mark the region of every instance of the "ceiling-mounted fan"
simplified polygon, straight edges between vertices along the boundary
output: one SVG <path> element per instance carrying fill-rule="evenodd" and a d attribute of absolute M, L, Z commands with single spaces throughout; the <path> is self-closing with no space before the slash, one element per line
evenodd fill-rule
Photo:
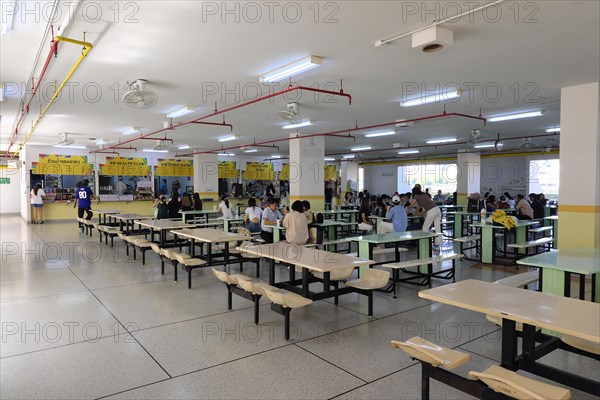
<path fill-rule="evenodd" d="M 162 139 L 158 139 L 157 141 L 156 139 L 155 145 L 153 148 L 153 150 L 167 150 L 167 148 L 164 143 Z"/>
<path fill-rule="evenodd" d="M 482 137 L 479 129 L 474 129 L 470 131 L 469 143 L 479 143 Z"/>
<path fill-rule="evenodd" d="M 288 103 L 285 110 L 281 110 L 278 112 L 279 116 L 285 120 L 290 122 L 291 123 L 298 123 L 302 119 L 300 115 L 299 106 L 299 104 L 295 102 L 291 102 L 293 103 Z"/>
<path fill-rule="evenodd" d="M 531 138 L 524 138 L 522 143 L 519 146 L 519 148 L 524 149 L 530 149 L 534 147 L 535 147 L 535 143 L 533 142 Z"/>
<path fill-rule="evenodd" d="M 132 83 L 128 83 L 130 90 L 123 95 L 122 98 L 123 103 L 131 107 L 136 108 L 149 108 L 154 106 L 158 101 L 158 96 L 154 91 L 147 89 L 147 84 L 148 82 L 144 79 L 138 79 Z"/>

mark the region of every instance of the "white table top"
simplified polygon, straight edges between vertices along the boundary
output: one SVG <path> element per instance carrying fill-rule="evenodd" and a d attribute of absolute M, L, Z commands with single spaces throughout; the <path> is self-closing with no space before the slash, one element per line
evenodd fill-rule
<path fill-rule="evenodd" d="M 535 291 L 509 287 L 493 283 L 475 280 L 467 280 L 419 292 L 419 297 L 498 317 L 528 324 L 588 340 L 600 344 L 600 303 L 580 300 Z"/>
<path fill-rule="evenodd" d="M 93 212 L 100 214 L 119 214 L 122 212 L 119 210 L 108 210 L 98 209 L 94 209 Z"/>
<path fill-rule="evenodd" d="M 183 215 L 196 215 L 215 214 L 220 214 L 221 212 L 222 211 L 206 210 L 190 210 L 186 211 L 181 211 L 180 213 Z"/>
<path fill-rule="evenodd" d="M 558 220 L 558 216 L 556 215 L 553 216 L 545 217 L 542 219 L 549 220 Z"/>
<path fill-rule="evenodd" d="M 247 253 L 288 263 L 313 271 L 322 272 L 330 272 L 340 268 L 367 266 L 374 263 L 374 261 L 350 256 L 347 255 L 308 248 L 291 244 L 279 242 L 273 244 L 244 247 L 244 251 Z"/>
<path fill-rule="evenodd" d="M 196 225 L 181 222 L 180 220 L 172 221 L 174 220 L 150 220 L 152 221 L 144 220 L 135 220 L 134 222 L 142 226 L 150 228 L 154 230 L 161 230 L 183 228 L 192 228 Z"/>
<path fill-rule="evenodd" d="M 534 256 L 524 258 L 517 261 L 518 264 L 548 269 L 565 271 L 580 274 L 590 275 L 600 273 L 600 249 L 596 248 L 571 248 L 541 253 Z"/>
<path fill-rule="evenodd" d="M 118 214 L 113 216 L 113 218 L 121 220 L 133 220 L 137 219 L 141 220 L 146 219 L 152 219 L 155 217 L 151 215 L 131 214 Z"/>
<path fill-rule="evenodd" d="M 184 237 L 208 243 L 215 243 L 239 241 L 247 240 L 250 238 L 248 236 L 239 234 L 237 233 L 225 232 L 222 230 L 203 228 L 199 228 L 195 229 L 183 229 L 170 232 L 181 237 Z"/>
<path fill-rule="evenodd" d="M 416 231 L 407 231 L 405 232 L 396 232 L 384 234 L 378 234 L 352 237 L 348 238 L 348 240 L 360 242 L 366 242 L 378 244 L 386 243 L 390 243 L 422 239 L 433 238 L 440 234 L 430 232 Z"/>
<path fill-rule="evenodd" d="M 235 221 L 243 221 L 244 219 L 244 217 L 242 216 L 236 216 L 229 218 L 221 217 L 217 218 L 220 220 Z"/>
<path fill-rule="evenodd" d="M 472 226 L 470 227 L 483 228 L 502 229 L 506 228 L 502 225 L 495 225 L 491 223 L 475 223 L 470 225 Z M 538 221 L 530 220 L 520 220 L 516 222 L 516 226 L 517 228 L 521 227 L 525 227 L 535 225 L 540 223 Z"/>

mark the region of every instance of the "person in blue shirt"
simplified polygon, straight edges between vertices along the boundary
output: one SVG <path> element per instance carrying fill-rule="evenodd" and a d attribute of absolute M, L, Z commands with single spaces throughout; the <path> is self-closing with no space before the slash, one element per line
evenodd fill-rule
<path fill-rule="evenodd" d="M 78 208 L 78 218 L 84 218 L 84 211 L 86 214 L 86 220 L 91 220 L 93 216 L 93 212 L 91 210 L 91 201 L 93 197 L 93 193 L 89 186 L 89 181 L 86 179 L 81 182 L 81 185 L 78 190 L 76 194 L 75 203 L 74 207 L 77 206 Z"/>
<path fill-rule="evenodd" d="M 381 221 L 378 226 L 378 234 L 382 234 L 396 232 L 405 232 L 407 229 L 407 224 L 408 222 L 406 210 L 404 206 L 408 199 L 404 193 L 400 196 L 394 195 L 392 198 L 392 206 L 387 213 L 386 218 L 391 220 L 391 223 Z"/>

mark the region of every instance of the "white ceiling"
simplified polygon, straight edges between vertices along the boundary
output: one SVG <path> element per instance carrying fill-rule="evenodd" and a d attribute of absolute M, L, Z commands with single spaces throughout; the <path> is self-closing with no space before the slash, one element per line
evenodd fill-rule
<path fill-rule="evenodd" d="M 472 129 L 480 129 L 485 139 L 545 135 L 545 129 L 560 124 L 560 88 L 600 80 L 600 2 L 592 1 L 503 2 L 498 22 L 494 11 L 443 25 L 454 32 L 454 45 L 437 53 L 427 54 L 412 48 L 409 36 L 384 47 L 374 48 L 374 42 L 428 25 L 436 18 L 431 14 L 406 15 L 407 6 L 423 7 L 424 2 L 372 1 L 321 2 L 317 23 L 313 2 L 280 2 L 271 15 L 265 2 L 252 3 L 262 7 L 262 18 L 254 23 L 255 11 L 243 2 L 226 3 L 239 14 L 223 14 L 222 2 L 168 1 L 120 2 L 118 17 L 113 2 L 82 2 L 65 36 L 83 40 L 83 34 L 95 46 L 72 77 L 70 87 L 52 107 L 29 141 L 33 144 L 56 144 L 60 132 L 72 132 L 78 144 L 94 145 L 88 138 L 119 139 L 124 129 L 135 126 L 149 132 L 162 128 L 166 113 L 184 105 L 198 106 L 196 113 L 174 121 L 179 122 L 212 113 L 216 103 L 218 110 L 256 97 L 258 89 L 263 95 L 286 87 L 287 81 L 271 86 L 259 84 L 258 75 L 310 54 L 324 57 L 324 65 L 293 79 L 301 85 L 337 90 L 342 78 L 344 91 L 353 96 L 352 106 L 343 98 L 326 97 L 303 91 L 300 98 L 276 98 L 227 113 L 226 118 L 241 139 L 226 144 L 236 145 L 287 137 L 277 112 L 293 99 L 299 102 L 302 117 L 318 121 L 315 126 L 301 129 L 302 134 L 321 133 L 375 124 L 442 113 L 443 103 L 401 109 L 399 103 L 408 87 L 422 86 L 429 91 L 455 83 L 467 91 L 459 101 L 446 104 L 447 111 L 486 116 L 524 110 L 546 110 L 544 117 L 484 125 L 476 120 L 454 118 L 416 124 L 394 136 L 366 139 L 363 132 L 352 133 L 358 140 L 327 138 L 326 153 L 342 153 L 359 144 L 371 144 L 375 149 L 364 158 L 396 155 L 394 151 L 379 151 L 400 142 L 418 146 L 431 138 L 456 137 L 464 143 Z M 24 87 L 46 28 L 43 16 L 36 23 L 33 17 L 17 15 L 12 33 L 1 38 L 0 81 Z M 167 134 L 177 145 L 190 144 L 206 151 L 221 147 L 216 138 L 230 134 L 227 128 L 187 125 Z M 58 58 L 53 59 L 41 85 L 49 99 L 54 83 L 62 81 L 82 51 L 80 46 L 60 43 Z M 155 107 L 143 110 L 130 108 L 120 102 L 127 81 L 144 77 L 160 99 Z M 21 93 L 16 93 L 1 105 L 1 143 L 6 143 L 18 109 Z M 34 102 L 20 130 L 17 144 L 25 136 L 45 101 Z M 430 2 L 429 11 L 438 3 L 439 19 L 456 14 L 455 2 Z M 427 149 L 426 155 L 452 153 L 468 144 Z M 35 73 L 37 77 L 50 46 L 47 39 Z M 301 4 L 302 16 L 293 24 L 294 4 Z M 542 147 L 558 144 L 539 137 L 535 142 Z M 134 147 L 151 147 L 152 141 L 133 142 Z M 506 148 L 517 148 L 520 140 L 507 141 Z M 218 7 L 216 15 L 202 11 L 204 7 Z M 287 143 L 280 143 L 280 153 L 287 154 Z M 95 6 L 101 5 L 101 16 L 97 19 Z M 324 21 L 331 12 L 336 21 Z M 221 115 L 206 121 L 221 122 Z M 40 13 L 49 3 L 41 2 Z M 61 2 L 63 11 L 70 2 Z M 273 154 L 267 149 L 260 154 Z"/>

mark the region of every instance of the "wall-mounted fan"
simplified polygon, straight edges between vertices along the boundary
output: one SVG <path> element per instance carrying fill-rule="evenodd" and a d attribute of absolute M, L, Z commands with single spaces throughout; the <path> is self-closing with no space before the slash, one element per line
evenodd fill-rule
<path fill-rule="evenodd" d="M 479 143 L 479 142 L 481 139 L 482 138 L 480 130 L 476 129 L 470 131 L 469 143 Z"/>
<path fill-rule="evenodd" d="M 131 107 L 136 108 L 149 108 L 154 106 L 158 101 L 158 97 L 156 93 L 148 89 L 147 88 L 147 81 L 143 79 L 139 79 L 132 83 L 128 83 L 130 90 L 123 95 L 122 99 L 123 103 Z"/>
<path fill-rule="evenodd" d="M 153 148 L 153 150 L 167 150 L 167 148 L 162 140 L 158 139 L 160 140 L 156 140 L 155 145 Z"/>
<path fill-rule="evenodd" d="M 532 138 L 524 138 L 522 143 L 519 146 L 519 148 L 524 149 L 530 149 L 534 147 L 535 147 L 535 143 L 530 139 Z"/>
<path fill-rule="evenodd" d="M 288 103 L 285 110 L 281 110 L 278 112 L 279 116 L 285 120 L 290 122 L 291 123 L 297 123 L 302 120 L 301 119 L 298 103 L 292 102 L 293 103 Z"/>

